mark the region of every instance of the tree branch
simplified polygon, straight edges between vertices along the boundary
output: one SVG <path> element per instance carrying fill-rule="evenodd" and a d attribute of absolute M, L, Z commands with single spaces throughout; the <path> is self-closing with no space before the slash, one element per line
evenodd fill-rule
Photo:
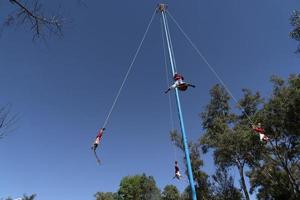
<path fill-rule="evenodd" d="M 17 13 L 12 14 L 8 16 L 6 20 L 5 25 L 9 26 L 15 22 L 18 25 L 29 23 L 31 24 L 31 29 L 34 33 L 33 38 L 44 36 L 48 33 L 48 35 L 53 33 L 57 35 L 62 35 L 62 30 L 63 22 L 62 18 L 58 15 L 50 17 L 47 17 L 42 13 L 41 8 L 41 4 L 37 1 L 39 0 L 34 0 L 33 4 L 32 5 L 30 9 L 28 5 L 27 5 L 19 0 L 9 0 L 12 4 L 19 8 L 18 9 Z"/>

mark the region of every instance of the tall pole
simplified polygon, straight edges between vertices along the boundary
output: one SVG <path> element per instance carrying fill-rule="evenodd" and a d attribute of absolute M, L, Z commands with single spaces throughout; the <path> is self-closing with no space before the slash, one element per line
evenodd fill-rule
<path fill-rule="evenodd" d="M 191 190 L 192 198 L 193 200 L 197 200 L 197 199 L 194 182 L 192 170 L 190 158 L 188 145 L 186 135 L 183 117 L 180 100 L 178 88 L 175 88 L 175 93 L 177 105 L 177 107 L 180 123 L 181 130 L 186 160 L 186 164 L 187 168 L 189 181 Z M 158 9 L 161 13 L 162 14 L 163 22 L 166 38 L 168 49 L 169 55 L 172 71 L 173 77 L 175 73 L 176 73 L 174 65 L 174 56 L 172 52 L 172 47 L 169 30 L 168 30 L 167 26 L 166 15 L 166 5 L 164 4 L 158 4 Z"/>

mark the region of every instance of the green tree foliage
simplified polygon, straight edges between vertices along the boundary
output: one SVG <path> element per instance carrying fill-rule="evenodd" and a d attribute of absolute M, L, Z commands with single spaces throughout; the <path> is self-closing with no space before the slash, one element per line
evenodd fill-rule
<path fill-rule="evenodd" d="M 227 170 L 223 168 L 218 168 L 215 174 L 212 176 L 213 180 L 213 186 L 214 200 L 240 200 L 242 199 L 242 195 L 240 191 L 234 186 L 234 181 L 232 177 L 230 176 L 229 175 Z"/>
<path fill-rule="evenodd" d="M 96 198 L 96 200 L 117 200 L 118 198 L 118 197 L 117 193 L 107 192 L 98 192 L 94 195 Z"/>
<path fill-rule="evenodd" d="M 215 164 L 222 168 L 229 168 L 234 166 L 238 169 L 240 177 L 240 182 L 245 198 L 249 200 L 249 193 L 246 185 L 245 172 L 245 166 L 252 166 L 256 161 L 260 159 L 264 146 L 260 143 L 257 135 L 252 132 L 249 122 L 249 118 L 257 112 L 257 108 L 262 101 L 258 92 L 254 94 L 249 90 L 245 89 L 243 91 L 243 98 L 238 103 L 239 106 L 244 112 L 238 115 L 233 112 L 229 104 L 230 96 L 222 86 L 216 85 L 210 90 L 211 100 L 202 115 L 202 124 L 205 132 L 200 141 L 205 154 L 209 149 L 213 149 Z"/>
<path fill-rule="evenodd" d="M 180 193 L 176 187 L 177 186 L 172 185 L 169 185 L 165 186 L 163 191 L 162 194 L 161 200 L 180 200 Z"/>
<path fill-rule="evenodd" d="M 160 199 L 160 190 L 157 188 L 156 183 L 153 177 L 152 176 L 148 176 L 148 177 L 144 174 L 142 175 L 128 176 L 123 178 L 121 181 L 120 186 L 118 193 L 119 199 L 124 200 L 155 200 Z"/>
<path fill-rule="evenodd" d="M 295 41 L 300 41 L 300 11 L 294 10 L 290 18 L 290 22 L 293 27 L 293 29 L 289 34 L 291 38 L 297 40 Z M 296 52 L 299 53 L 300 51 L 300 46 L 299 44 Z"/>
<path fill-rule="evenodd" d="M 189 142 L 188 147 L 189 145 L 190 156 L 192 169 L 193 177 L 194 177 L 196 193 L 199 200 L 204 199 L 209 199 L 211 194 L 210 187 L 209 178 L 207 174 L 201 170 L 201 167 L 203 167 L 203 162 L 201 158 L 200 151 L 200 145 L 198 142 L 194 143 L 193 142 Z M 172 131 L 170 134 L 172 140 L 178 148 L 180 148 L 184 153 L 184 148 L 182 142 L 182 137 L 176 132 L 178 131 Z M 189 196 L 190 192 L 190 187 L 186 188 L 185 193 L 183 199 L 188 198 L 192 198 Z M 185 156 L 184 158 L 184 162 L 186 160 Z M 188 174 L 186 169 L 186 175 Z"/>
<path fill-rule="evenodd" d="M 272 81 L 274 85 L 273 89 L 273 93 L 257 116 L 258 119 L 263 122 L 266 132 L 271 139 L 266 147 L 266 151 L 262 159 L 257 165 L 253 166 L 252 171 L 249 173 L 252 191 L 256 188 L 258 188 L 258 198 L 263 199 L 300 199 L 300 193 L 300 136 L 300 75 L 291 75 L 287 82 L 277 77 L 272 77 Z"/>
<path fill-rule="evenodd" d="M 34 200 L 36 196 L 36 194 L 31 194 L 33 195 L 28 196 L 24 194 L 22 198 L 22 200 Z"/>
<path fill-rule="evenodd" d="M 181 200 L 191 200 L 192 198 L 191 199 L 191 194 L 190 187 L 187 187 L 187 189 L 186 187 L 184 191 L 181 195 Z M 209 199 L 211 198 L 206 198 Z"/>
<path fill-rule="evenodd" d="M 22 198 L 18 198 L 18 199 L 27 200 L 35 200 L 36 194 L 31 194 L 33 195 L 27 196 L 25 193 Z M 6 200 L 15 200 L 13 198 L 9 197 L 7 198 L 4 199 Z M 0 198 L 1 200 L 3 199 L 1 198 Z"/>

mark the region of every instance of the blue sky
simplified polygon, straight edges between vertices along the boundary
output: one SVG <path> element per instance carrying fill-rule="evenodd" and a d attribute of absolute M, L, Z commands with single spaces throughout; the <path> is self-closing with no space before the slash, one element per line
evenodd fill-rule
<path fill-rule="evenodd" d="M 174 156 L 174 152 L 169 139 L 170 122 L 169 115 L 168 98 L 163 92 L 166 88 L 164 63 L 159 14 L 155 17 L 143 46 L 108 124 L 107 130 L 98 152 L 103 164 L 99 168 L 96 164 L 89 147 L 98 129 L 103 123 L 115 96 L 158 1 L 96 1 L 86 0 L 86 7 L 75 1 L 53 1 L 45 3 L 44 7 L 54 11 L 60 6 L 67 20 L 62 39 L 51 37 L 46 44 L 31 41 L 31 35 L 27 28 L 5 29 L 0 38 L 0 76 L 1 104 L 12 103 L 14 113 L 20 113 L 22 117 L 18 124 L 18 129 L 0 141 L 0 157 L 2 161 L 0 167 L 0 198 L 9 196 L 18 197 L 25 193 L 38 193 L 38 199 L 48 200 L 57 199 L 93 199 L 93 194 L 99 191 L 116 191 L 122 177 L 144 172 L 148 175 L 154 176 L 160 189 L 169 184 L 175 184 L 181 191 L 185 186 L 185 182 L 172 182 Z M 182 1 L 169 1 L 169 10 L 219 74 L 235 96 L 240 98 L 242 87 L 260 91 L 265 98 L 271 93 L 270 75 L 278 75 L 285 78 L 291 73 L 299 73 L 299 55 L 294 54 L 297 44 L 287 36 L 291 29 L 289 18 L 291 11 L 300 7 L 296 0 L 287 1 L 275 0 L 256 0 L 247 2 L 235 0 L 225 1 L 201 1 L 191 0 L 188 4 Z M 201 122 L 199 116 L 209 101 L 209 89 L 218 82 L 202 60 L 191 47 L 173 23 L 169 20 L 176 60 L 179 71 L 184 74 L 186 80 L 196 85 L 196 89 L 191 89 L 181 95 L 183 111 L 186 125 L 188 139 L 197 140 L 201 135 Z M 213 164 L 211 154 L 203 155 L 205 165 L 204 170 L 209 174 L 213 173 Z M 12 5 L 2 0 L 0 4 L 0 16 L 2 20 L 12 9 Z"/>

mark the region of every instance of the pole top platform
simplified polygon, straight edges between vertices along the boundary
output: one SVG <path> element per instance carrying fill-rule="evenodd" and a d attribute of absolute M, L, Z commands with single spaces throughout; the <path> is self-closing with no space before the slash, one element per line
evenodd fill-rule
<path fill-rule="evenodd" d="M 165 12 L 168 6 L 167 4 L 159 3 L 157 6 L 157 11 L 161 12 Z"/>

